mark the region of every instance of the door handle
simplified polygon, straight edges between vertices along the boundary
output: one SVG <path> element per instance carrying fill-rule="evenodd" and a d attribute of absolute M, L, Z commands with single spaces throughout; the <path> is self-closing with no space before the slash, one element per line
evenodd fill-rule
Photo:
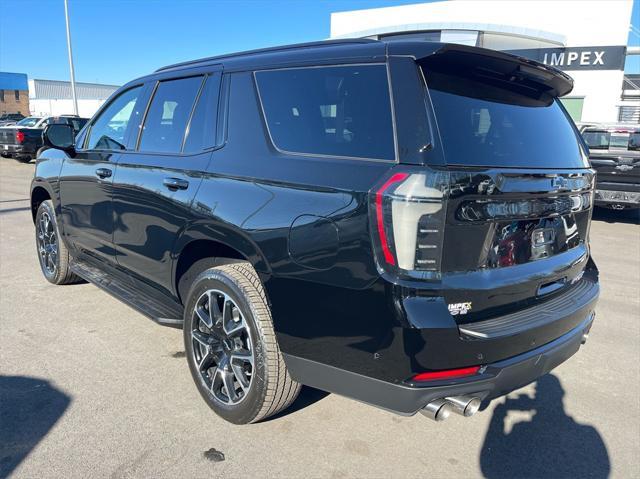
<path fill-rule="evenodd" d="M 171 178 L 165 178 L 163 181 L 164 186 L 173 191 L 178 190 L 184 190 L 188 188 L 189 182 L 185 180 L 177 178 L 169 177 Z"/>
<path fill-rule="evenodd" d="M 95 172 L 98 177 L 102 179 L 108 178 L 112 176 L 112 170 L 107 168 L 97 168 Z"/>

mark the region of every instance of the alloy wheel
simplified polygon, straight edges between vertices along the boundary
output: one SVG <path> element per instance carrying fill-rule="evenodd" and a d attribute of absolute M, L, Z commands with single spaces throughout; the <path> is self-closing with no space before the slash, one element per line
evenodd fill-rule
<path fill-rule="evenodd" d="M 248 324 L 235 301 L 222 291 L 212 289 L 207 291 L 200 296 L 194 307 L 191 334 L 193 358 L 201 379 L 214 397 L 223 404 L 232 405 L 240 403 L 246 396 L 250 388 L 254 370 L 254 356 Z"/>
<path fill-rule="evenodd" d="M 37 228 L 37 235 L 38 249 L 41 265 L 50 276 L 55 275 L 57 269 L 58 247 L 57 238 L 54 225 L 49 215 L 46 211 L 43 211 L 39 218 Z"/>

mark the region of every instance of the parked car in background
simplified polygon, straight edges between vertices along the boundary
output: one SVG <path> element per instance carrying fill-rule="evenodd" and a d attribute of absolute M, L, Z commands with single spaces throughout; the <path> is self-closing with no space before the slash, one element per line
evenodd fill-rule
<path fill-rule="evenodd" d="M 595 205 L 619 210 L 640 208 L 640 125 L 614 124 L 612 125 L 589 125 L 582 129 L 582 135 L 590 150 L 589 158 L 592 166 L 597 171 L 596 180 Z"/>
<path fill-rule="evenodd" d="M 15 125 L 0 127 L 0 155 L 4 157 L 11 157 L 23 162 L 28 162 L 37 156 L 38 152 L 43 146 L 42 134 L 47 125 L 57 123 L 68 124 L 73 130 L 77 134 L 87 122 L 88 119 L 79 117 L 75 115 L 61 115 L 63 116 L 37 117 L 28 117 L 18 121 Z"/>
<path fill-rule="evenodd" d="M 25 116 L 20 113 L 5 113 L 1 115 L 0 116 L 0 127 L 2 126 L 6 126 L 14 124 L 23 119 L 24 117 Z"/>
<path fill-rule="evenodd" d="M 594 174 L 587 161 L 587 150 L 558 98 L 572 90 L 572 79 L 562 72 L 539 63 L 492 50 L 431 42 L 343 40 L 266 49 L 172 65 L 127 84 L 112 96 L 76 138 L 68 125 L 49 125 L 44 136 L 51 148 L 40 156 L 30 191 L 38 258 L 45 278 L 56 285 L 87 279 L 159 323 L 182 328 L 187 359 L 196 386 L 209 407 L 233 424 L 259 421 L 289 407 L 303 384 L 343 395 L 405 415 L 421 412 L 433 420 L 444 420 L 452 411 L 466 417 L 475 414 L 482 403 L 533 381 L 576 353 L 589 335 L 599 291 L 598 272 L 590 254 L 589 238 Z"/>

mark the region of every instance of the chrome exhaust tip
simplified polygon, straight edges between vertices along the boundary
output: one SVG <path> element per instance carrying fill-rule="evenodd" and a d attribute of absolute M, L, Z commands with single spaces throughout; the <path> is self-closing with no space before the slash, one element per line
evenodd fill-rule
<path fill-rule="evenodd" d="M 428 418 L 438 422 L 443 421 L 449 417 L 453 409 L 452 404 L 447 400 L 441 398 L 432 401 L 419 411 Z"/>
<path fill-rule="evenodd" d="M 587 341 L 589 337 L 589 333 L 584 333 L 582 336 L 581 341 L 581 345 L 584 345 Z"/>
<path fill-rule="evenodd" d="M 457 414 L 461 415 L 465 417 L 470 417 L 474 415 L 479 409 L 481 404 L 481 399 L 477 397 L 468 395 L 462 395 L 464 396 L 448 397 L 446 399 L 452 406 L 452 410 Z"/>

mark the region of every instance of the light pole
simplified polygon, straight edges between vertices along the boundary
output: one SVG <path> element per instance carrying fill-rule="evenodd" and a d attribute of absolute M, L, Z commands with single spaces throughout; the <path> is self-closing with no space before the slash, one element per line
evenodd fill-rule
<path fill-rule="evenodd" d="M 68 11 L 68 0 L 64 0 L 67 39 L 68 53 L 70 72 L 71 88 L 73 104 L 74 114 L 78 116 L 78 107 L 76 94 L 75 81 L 75 77 L 73 61 L 71 41 L 70 27 Z"/>

